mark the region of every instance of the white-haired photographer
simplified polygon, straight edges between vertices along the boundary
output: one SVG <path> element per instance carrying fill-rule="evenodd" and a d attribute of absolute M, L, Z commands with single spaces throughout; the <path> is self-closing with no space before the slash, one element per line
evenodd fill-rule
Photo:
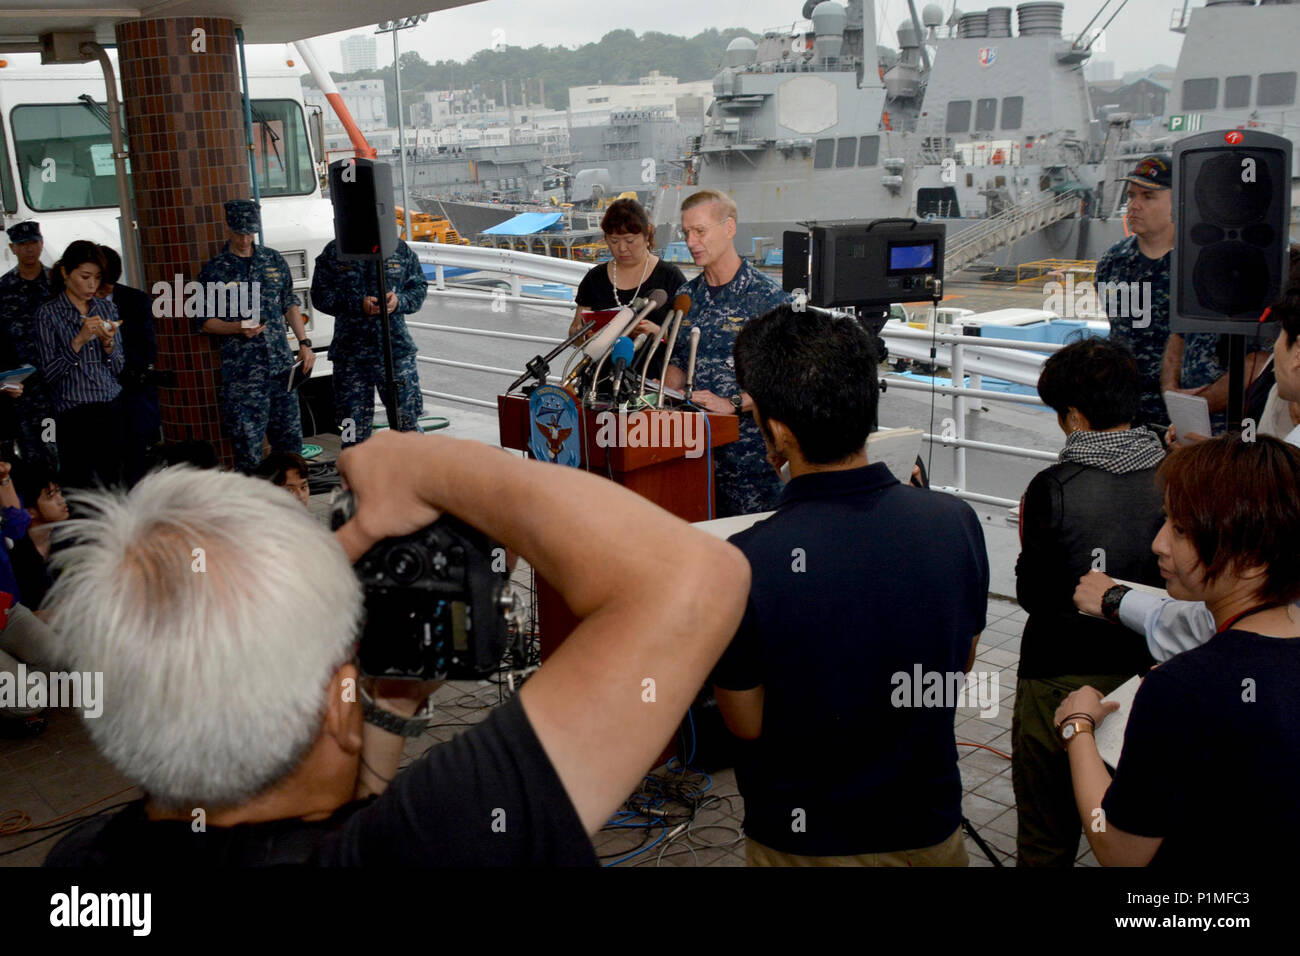
<path fill-rule="evenodd" d="M 57 557 L 63 572 L 49 598 L 78 668 L 105 673 L 104 715 L 88 724 L 98 748 L 148 796 L 115 815 L 88 822 L 57 845 L 46 865 L 201 864 L 443 865 L 595 864 L 590 837 L 629 794 L 670 736 L 741 619 L 749 583 L 749 567 L 740 553 L 610 482 L 580 472 L 514 458 L 486 445 L 436 436 L 385 432 L 342 454 L 338 465 L 356 499 L 355 517 L 332 536 L 277 487 L 238 475 L 175 468 L 149 476 L 131 491 L 82 499 L 88 515 L 69 524 L 75 541 Z M 514 698 L 472 729 L 396 773 L 403 738 L 364 721 L 354 658 L 363 594 L 350 564 L 381 540 L 421 530 L 446 510 L 523 556 L 560 591 L 582 623 Z M 377 706 L 400 717 L 412 716 L 429 687 L 390 681 L 372 689 Z M 645 575 L 644 554 L 671 555 L 654 575 Z M 642 699 L 645 679 L 655 680 L 654 702 Z"/>

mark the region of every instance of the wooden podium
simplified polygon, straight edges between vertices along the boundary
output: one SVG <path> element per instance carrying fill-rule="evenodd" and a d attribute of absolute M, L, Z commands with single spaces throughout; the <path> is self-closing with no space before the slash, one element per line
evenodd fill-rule
<path fill-rule="evenodd" d="M 602 433 L 601 412 L 579 407 L 582 468 L 613 480 L 690 523 L 709 519 L 709 498 L 715 499 L 710 453 L 688 457 L 694 450 L 685 443 L 639 442 L 607 448 L 599 439 Z M 691 426 L 703 430 L 702 442 L 714 449 L 738 440 L 739 419 L 733 415 L 719 415 L 652 409 L 628 414 L 627 438 L 635 437 L 633 421 L 636 416 L 649 416 L 641 434 L 660 437 L 667 435 L 684 436 L 685 419 L 700 420 Z M 577 620 L 557 591 L 539 574 L 537 578 L 538 628 L 543 662 L 576 626 Z M 516 450 L 529 450 L 529 399 L 516 395 L 497 396 L 501 447 Z M 677 416 L 676 422 L 664 416 Z M 702 423 L 708 417 L 707 431 Z"/>

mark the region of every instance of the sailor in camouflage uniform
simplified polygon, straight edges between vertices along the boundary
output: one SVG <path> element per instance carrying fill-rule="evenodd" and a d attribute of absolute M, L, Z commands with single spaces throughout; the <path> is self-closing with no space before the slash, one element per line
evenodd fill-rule
<path fill-rule="evenodd" d="M 677 292 L 691 296 L 692 305 L 678 334 L 667 384 L 679 388 L 685 381 L 691 327 L 700 327 L 701 333 L 696 357 L 694 403 L 712 413 L 740 415 L 739 440 L 714 451 L 718 518 L 774 510 L 782 485 L 769 461 L 762 433 L 751 414 L 752 402 L 740 393 L 734 369 L 733 345 L 744 322 L 792 300 L 779 284 L 737 254 L 734 245 L 738 210 L 728 197 L 712 190 L 700 190 L 682 203 L 682 225 L 694 262 L 704 270 Z"/>
<path fill-rule="evenodd" d="M 316 260 L 311 291 L 313 306 L 336 317 L 329 357 L 332 362 L 335 413 L 345 445 L 362 442 L 371 435 L 375 394 L 385 397 L 385 366 L 382 348 L 382 331 L 376 318 L 379 312 L 375 264 L 372 260 L 343 260 L 337 255 L 336 242 L 330 241 Z M 423 404 L 416 361 L 416 347 L 403 316 L 417 314 L 426 299 L 428 283 L 416 254 L 400 238 L 393 253 L 385 262 L 385 278 L 399 419 L 395 430 L 416 431 Z"/>
<path fill-rule="evenodd" d="M 1100 303 L 1107 308 L 1111 340 L 1129 347 L 1136 357 L 1143 387 L 1137 420 L 1139 424 L 1169 422 L 1162 393 L 1166 388 L 1205 393 L 1210 403 L 1212 428 L 1219 431 L 1225 426 L 1226 380 L 1211 393 L 1209 388 L 1224 379 L 1227 371 L 1218 354 L 1220 336 L 1210 333 L 1170 333 L 1171 254 L 1175 233 L 1171 215 L 1172 158 L 1165 154 L 1152 154 L 1141 159 L 1131 174 L 1120 181 L 1128 183 L 1128 225 L 1133 234 L 1109 249 L 1098 262 L 1095 274 Z M 1132 303 L 1136 291 L 1146 312 L 1139 316 L 1131 306 L 1128 315 L 1122 314 L 1125 301 Z M 1107 292 L 1108 285 L 1127 285 L 1127 293 Z M 1122 307 L 1110 315 L 1112 302 Z M 1167 359 L 1170 370 L 1161 375 Z"/>
<path fill-rule="evenodd" d="M 10 248 L 20 263 L 0 279 L 0 372 L 25 364 L 40 368 L 32 321 L 37 307 L 52 298 L 49 271 L 39 263 L 43 250 L 43 239 L 37 222 L 28 220 L 9 227 Z M 42 460 L 52 470 L 57 469 L 56 445 L 43 441 L 47 423 L 54 420 L 52 395 L 38 370 L 22 383 L 20 392 L 8 391 L 0 399 L 0 439 L 6 446 L 17 440 L 25 460 Z"/>
<path fill-rule="evenodd" d="M 208 282 L 227 285 L 228 301 L 253 303 L 253 294 L 240 288 L 255 290 L 260 303 L 257 328 L 243 328 L 235 309 L 226 307 L 233 320 L 200 316 L 195 319 L 197 330 L 220 337 L 222 365 L 221 406 L 223 424 L 235 448 L 237 469 L 250 474 L 262 460 L 263 437 L 268 437 L 273 452 L 301 453 L 302 439 L 298 394 L 287 391 L 285 378 L 295 361 L 287 340 L 286 321 L 300 344 L 297 357 L 309 371 L 314 361 L 288 264 L 277 251 L 254 244 L 259 224 L 259 209 L 252 200 L 233 200 L 224 204 L 229 237 L 223 251 L 204 265 L 198 277 L 207 297 Z"/>

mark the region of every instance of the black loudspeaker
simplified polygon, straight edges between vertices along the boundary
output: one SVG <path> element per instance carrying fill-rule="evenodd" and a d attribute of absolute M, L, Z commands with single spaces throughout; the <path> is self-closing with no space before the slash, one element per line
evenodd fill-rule
<path fill-rule="evenodd" d="M 1292 147 L 1289 139 L 1255 130 L 1231 130 L 1203 133 L 1178 140 L 1173 149 L 1173 216 L 1176 232 L 1171 261 L 1170 317 L 1171 331 L 1256 334 L 1262 312 L 1279 297 L 1287 278 L 1290 218 L 1292 201 Z"/>
<path fill-rule="evenodd" d="M 334 212 L 335 235 L 337 252 L 341 259 L 366 259 L 387 258 L 396 250 L 398 239 L 391 166 L 362 158 L 347 158 L 329 165 L 330 194 Z"/>

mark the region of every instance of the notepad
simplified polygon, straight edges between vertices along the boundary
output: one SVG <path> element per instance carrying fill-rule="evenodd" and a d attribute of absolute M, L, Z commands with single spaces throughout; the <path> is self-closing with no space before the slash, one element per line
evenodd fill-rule
<path fill-rule="evenodd" d="M 1106 764 L 1113 769 L 1117 767 L 1122 750 L 1124 735 L 1134 699 L 1142 679 L 1141 675 L 1135 675 L 1102 700 L 1118 702 L 1120 706 L 1118 710 L 1107 715 L 1095 730 L 1095 739 L 1099 753 Z"/>
<path fill-rule="evenodd" d="M 1185 436 L 1194 433 L 1207 437 L 1212 436 L 1211 423 L 1207 400 L 1202 396 L 1166 390 L 1163 394 L 1166 407 L 1178 436 L 1177 444 L 1181 446 L 1191 443 Z"/>

